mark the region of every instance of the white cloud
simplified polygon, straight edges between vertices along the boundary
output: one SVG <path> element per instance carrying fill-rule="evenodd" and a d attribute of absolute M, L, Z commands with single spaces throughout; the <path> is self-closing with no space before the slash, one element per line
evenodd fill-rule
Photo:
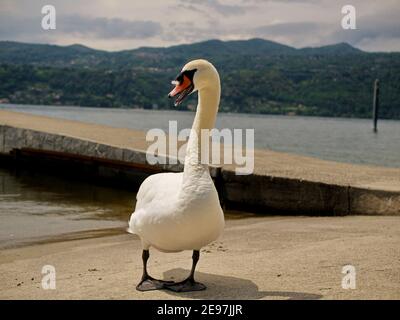
<path fill-rule="evenodd" d="M 88 35 L 96 38 L 111 39 L 143 39 L 153 37 L 161 34 L 162 30 L 161 26 L 158 22 L 148 21 L 131 21 L 118 18 L 112 18 L 100 17 L 94 18 L 77 15 L 67 15 L 61 17 L 58 21 L 59 31 L 66 34 L 71 33 L 80 36 Z"/>

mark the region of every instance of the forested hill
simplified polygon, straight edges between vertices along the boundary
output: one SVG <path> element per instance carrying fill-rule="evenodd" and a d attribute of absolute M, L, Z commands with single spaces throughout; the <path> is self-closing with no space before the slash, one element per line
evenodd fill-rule
<path fill-rule="evenodd" d="M 400 53 L 366 53 L 344 43 L 316 48 L 297 49 L 262 39 L 254 39 L 244 41 L 224 41 L 214 40 L 165 48 L 144 48 L 114 52 L 109 52 L 91 49 L 81 45 L 62 46 L 5 42 L 0 42 L 0 102 L 31 104 L 71 105 L 107 107 L 126 107 L 167 109 L 174 108 L 165 95 L 171 90 L 170 80 L 174 78 L 184 63 L 195 58 L 205 58 L 213 62 L 220 72 L 222 84 L 221 110 L 235 112 L 356 117 L 369 117 L 371 113 L 373 80 L 379 77 L 381 85 L 381 117 L 400 119 Z M 189 102 L 182 105 L 183 110 L 195 102 L 193 97 Z"/>

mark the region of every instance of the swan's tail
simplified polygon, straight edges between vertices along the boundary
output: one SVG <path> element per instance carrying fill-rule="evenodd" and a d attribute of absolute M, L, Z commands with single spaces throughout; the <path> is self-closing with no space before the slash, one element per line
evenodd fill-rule
<path fill-rule="evenodd" d="M 134 222 L 133 224 L 133 218 L 135 213 L 134 211 L 131 215 L 130 219 L 128 223 L 128 229 L 127 227 L 126 231 L 131 234 L 135 234 L 133 226 Z"/>
<path fill-rule="evenodd" d="M 141 213 L 142 209 L 139 209 L 132 213 L 132 214 L 128 223 L 128 228 L 125 230 L 129 233 L 134 234 L 138 234 L 136 229 L 135 226 L 137 223 L 138 217 Z"/>

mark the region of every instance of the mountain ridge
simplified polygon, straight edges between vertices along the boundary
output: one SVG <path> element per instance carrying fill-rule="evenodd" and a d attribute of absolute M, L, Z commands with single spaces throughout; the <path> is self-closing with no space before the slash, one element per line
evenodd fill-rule
<path fill-rule="evenodd" d="M 136 48 L 111 51 L 100 49 L 93 48 L 82 44 L 76 43 L 68 45 L 62 45 L 42 43 L 37 43 L 23 42 L 7 40 L 0 40 L 0 49 L 5 44 L 19 45 L 30 46 L 39 46 L 43 47 L 46 46 L 62 48 L 79 47 L 94 51 L 106 53 L 117 53 L 129 51 L 133 51 L 145 49 L 169 49 L 179 47 L 184 47 L 207 43 L 232 44 L 243 43 L 247 43 L 268 44 L 291 49 L 295 50 L 312 49 L 317 49 L 321 48 L 334 46 L 339 45 L 346 45 L 356 50 L 361 52 L 365 52 L 360 49 L 356 48 L 345 42 L 320 46 L 309 46 L 297 48 L 266 39 L 258 38 L 250 38 L 243 40 L 229 40 L 211 39 L 197 42 L 180 44 L 176 45 L 168 46 L 143 46 Z M 377 53 L 375 52 L 366 52 L 369 53 Z"/>
<path fill-rule="evenodd" d="M 0 41 L 0 63 L 49 65 L 56 66 L 67 66 L 71 65 L 73 60 L 75 65 L 82 65 L 87 63 L 87 66 L 101 65 L 105 63 L 105 59 L 112 57 L 140 56 L 142 54 L 157 54 L 161 55 L 174 54 L 182 50 L 193 56 L 205 55 L 207 58 L 219 53 L 223 50 L 224 54 L 251 55 L 258 55 L 267 54 L 271 55 L 282 54 L 286 55 L 293 54 L 311 54 L 315 55 L 361 53 L 370 54 L 344 43 L 315 47 L 306 47 L 298 49 L 272 41 L 256 38 L 247 40 L 238 40 L 224 41 L 215 39 L 189 44 L 183 44 L 166 47 L 141 47 L 133 49 L 114 51 L 108 51 L 95 49 L 79 44 L 74 44 L 65 46 L 50 44 L 39 44 L 9 41 Z M 90 56 L 91 60 L 97 59 L 97 63 L 83 59 L 82 55 Z"/>
<path fill-rule="evenodd" d="M 123 107 L 168 109 L 174 107 L 165 97 L 170 90 L 170 81 L 187 61 L 197 58 L 209 59 L 220 72 L 222 84 L 221 111 L 232 112 L 353 117 L 371 117 L 372 86 L 375 79 L 379 77 L 381 85 L 381 117 L 386 118 L 400 119 L 400 53 L 372 53 L 359 50 L 346 43 L 341 43 L 319 47 L 306 47 L 298 49 L 271 41 L 255 38 L 248 40 L 237 40 L 231 41 L 211 40 L 162 48 L 148 47 L 112 52 L 93 49 L 77 44 L 66 46 L 9 42 L 0 42 L 0 101 L 13 103 L 93 106 L 102 107 Z M 192 107 L 195 102 L 192 97 L 180 108 Z"/>

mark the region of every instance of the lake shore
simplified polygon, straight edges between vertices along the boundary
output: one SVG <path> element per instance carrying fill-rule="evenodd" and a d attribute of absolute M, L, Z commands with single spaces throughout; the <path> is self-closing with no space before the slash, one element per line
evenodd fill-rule
<path fill-rule="evenodd" d="M 228 220 L 225 232 L 219 240 L 203 249 L 198 267 L 197 279 L 209 286 L 206 291 L 181 294 L 165 291 L 137 292 L 135 286 L 141 275 L 142 269 L 140 240 L 134 236 L 127 234 L 88 239 L 53 242 L 0 251 L 0 299 L 400 299 L 400 262 L 399 258 L 400 238 L 400 220 L 396 217 L 349 216 L 345 217 L 268 217 Z M 148 269 L 154 277 L 176 280 L 183 279 L 189 271 L 191 263 L 191 253 L 163 254 L 152 249 Z M 56 290 L 43 290 L 41 286 L 42 266 L 51 264 L 56 269 Z M 342 267 L 349 264 L 356 268 L 356 289 L 343 289 L 341 285 L 343 276 Z"/>
<path fill-rule="evenodd" d="M 379 120 L 378 135 L 372 131 L 372 123 L 370 119 L 291 116 L 264 115 L 228 113 L 220 112 L 217 117 L 216 128 L 242 129 L 255 128 L 255 149 L 266 149 L 281 152 L 314 157 L 327 160 L 358 164 L 365 164 L 400 168 L 400 140 L 396 139 L 400 134 L 399 120 Z M 193 112 L 185 112 L 173 110 L 153 110 L 59 106 L 17 105 L 0 105 L 0 110 L 6 110 L 68 120 L 77 120 L 82 122 L 143 131 L 147 131 L 154 128 L 159 128 L 167 132 L 169 131 L 169 121 L 175 121 L 179 130 L 191 127 L 194 116 Z"/>
<path fill-rule="evenodd" d="M 228 209 L 263 213 L 303 215 L 400 215 L 400 169 L 341 163 L 274 151 L 256 149 L 248 155 L 246 150 L 245 165 L 225 164 L 221 158 L 222 168 L 211 167 L 210 174 L 215 179 L 220 198 Z M 53 168 L 57 172 L 67 172 L 71 175 L 87 176 L 89 180 L 107 180 L 107 185 L 113 183 L 139 187 L 140 183 L 150 174 L 161 172 L 179 172 L 183 170 L 183 164 L 170 161 L 150 165 L 147 159 L 150 141 L 146 141 L 146 132 L 81 122 L 0 110 L 0 155 L 7 157 L 9 162 L 37 168 Z M 249 175 L 237 175 L 236 168 L 251 170 Z M 167 149 L 166 154 L 159 152 L 161 159 L 171 159 Z M 228 150 L 230 145 L 224 145 Z"/>

